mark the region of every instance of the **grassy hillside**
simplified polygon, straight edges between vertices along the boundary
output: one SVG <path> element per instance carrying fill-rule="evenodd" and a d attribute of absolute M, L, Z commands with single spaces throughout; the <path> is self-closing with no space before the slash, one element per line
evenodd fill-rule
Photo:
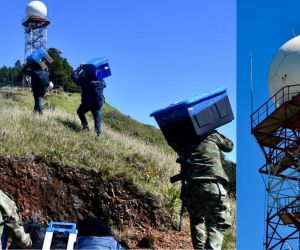
<path fill-rule="evenodd" d="M 177 220 L 179 205 L 179 187 L 169 184 L 169 177 L 178 172 L 179 166 L 175 163 L 176 155 L 167 145 L 160 131 L 153 127 L 141 124 L 127 116 L 122 114 L 108 104 L 104 104 L 103 115 L 103 134 L 98 138 L 93 132 L 81 133 L 80 124 L 76 114 L 77 108 L 80 102 L 80 94 L 48 94 L 44 101 L 45 112 L 43 116 L 35 115 L 32 112 L 33 99 L 30 92 L 14 92 L 0 91 L 0 154 L 15 156 L 37 156 L 50 161 L 56 161 L 62 164 L 93 169 L 97 171 L 106 172 L 108 181 L 112 176 L 120 175 L 130 179 L 144 190 L 156 195 L 158 204 L 167 212 L 171 214 Z M 235 226 L 227 234 L 225 241 L 226 249 L 235 249 Z M 234 200 L 231 205 L 234 213 Z M 91 116 L 89 123 L 93 126 Z"/>
<path fill-rule="evenodd" d="M 128 175 L 147 189 L 155 193 L 169 193 L 173 186 L 169 185 L 162 185 L 162 183 L 168 183 L 168 177 L 176 172 L 177 167 L 175 163 L 176 155 L 169 152 L 166 145 L 158 145 L 161 136 L 159 130 L 149 127 L 145 127 L 149 130 L 159 139 L 152 138 L 144 131 L 140 128 L 140 132 L 135 133 L 135 126 L 141 128 L 144 126 L 123 115 L 115 116 L 112 121 L 113 130 L 104 120 L 103 129 L 104 133 L 99 139 L 92 131 L 87 133 L 79 133 L 80 129 L 80 123 L 75 113 L 79 104 L 80 98 L 78 94 L 68 95 L 64 93 L 63 94 L 46 96 L 45 107 L 50 106 L 51 103 L 55 103 L 56 107 L 54 112 L 46 109 L 43 116 L 37 116 L 32 114 L 32 97 L 30 93 L 3 93 L 0 96 L 0 109 L 1 115 L 0 128 L 1 144 L 0 153 L 19 156 L 28 155 L 36 155 L 51 160 L 55 160 L 64 164 L 91 168 L 97 170 L 107 170 L 108 175 L 122 174 Z M 107 121 L 110 113 L 118 114 L 118 111 L 105 104 L 104 111 Z M 123 129 L 124 132 L 120 133 L 116 130 L 121 129 L 122 122 L 129 122 L 128 130 Z M 92 126 L 92 119 L 90 123 Z"/>
<path fill-rule="evenodd" d="M 110 105 L 105 102 L 103 109 L 102 120 L 112 128 L 116 131 L 121 132 L 121 133 L 141 139 L 147 143 L 159 145 L 165 145 L 167 149 L 169 149 L 165 140 L 163 136 L 159 130 L 152 126 L 142 124 L 133 119 L 129 116 L 124 115 Z M 48 93 L 43 100 L 45 109 L 55 106 L 58 109 L 63 110 L 71 114 L 76 114 L 77 109 L 80 103 L 80 93 L 59 93 L 61 94 Z M 32 95 L 27 92 L 19 93 L 21 92 L 13 92 L 5 90 L 2 90 L 2 99 L 17 101 L 13 104 L 31 109 L 32 109 L 33 102 Z"/>

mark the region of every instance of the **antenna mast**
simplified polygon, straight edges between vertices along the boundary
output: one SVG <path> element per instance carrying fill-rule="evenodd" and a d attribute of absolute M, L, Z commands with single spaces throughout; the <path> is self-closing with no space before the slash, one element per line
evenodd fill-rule
<path fill-rule="evenodd" d="M 253 56 L 251 51 L 249 57 L 250 55 L 250 81 L 251 97 L 251 115 L 253 112 L 253 94 L 254 90 L 253 83 Z"/>

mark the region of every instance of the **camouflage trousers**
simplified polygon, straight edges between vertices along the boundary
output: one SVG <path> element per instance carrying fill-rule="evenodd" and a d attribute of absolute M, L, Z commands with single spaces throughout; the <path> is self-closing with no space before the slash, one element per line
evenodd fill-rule
<path fill-rule="evenodd" d="M 191 180 L 189 184 L 189 190 L 187 204 L 188 211 L 190 215 L 191 236 L 194 249 L 208 249 L 221 250 L 224 236 L 225 230 L 231 226 L 231 217 L 228 209 L 228 205 L 225 200 L 227 192 L 221 181 L 217 180 L 211 181 Z"/>

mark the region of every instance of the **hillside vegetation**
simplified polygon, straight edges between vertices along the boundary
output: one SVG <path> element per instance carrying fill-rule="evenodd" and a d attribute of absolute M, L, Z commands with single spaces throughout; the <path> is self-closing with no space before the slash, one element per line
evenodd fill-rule
<path fill-rule="evenodd" d="M 79 94 L 73 94 L 69 96 L 65 93 L 56 95 L 56 94 L 48 96 L 45 103 L 44 107 L 51 106 L 54 102 L 56 107 L 54 111 L 45 111 L 43 116 L 35 116 L 32 112 L 32 97 L 30 93 L 11 93 L 9 94 L 5 93 L 0 96 L 0 101 L 1 105 L 0 110 L 2 118 L 0 122 L 0 133 L 2 144 L 0 149 L 0 153 L 18 156 L 29 155 L 33 155 L 42 157 L 51 160 L 59 161 L 63 164 L 91 168 L 97 170 L 107 170 L 107 173 L 111 176 L 122 173 L 126 175 L 130 172 L 130 177 L 134 178 L 134 181 L 141 184 L 147 189 L 157 194 L 170 192 L 172 185 L 167 185 L 169 176 L 173 174 L 177 171 L 177 167 L 175 163 L 176 155 L 171 153 L 164 144 L 159 146 L 159 140 L 162 140 L 159 130 L 147 126 L 146 129 L 152 130 L 153 137 L 149 136 L 145 130 L 144 132 L 141 125 L 136 126 L 141 130 L 135 130 L 135 121 L 131 120 L 130 124 L 126 124 L 122 127 L 124 119 L 130 120 L 108 105 L 104 105 L 104 121 L 103 130 L 104 132 L 99 139 L 92 131 L 87 133 L 79 133 L 81 128 L 79 121 L 75 114 L 80 100 Z M 111 113 L 113 118 L 112 123 L 113 129 L 105 123 Z M 93 123 L 90 119 L 90 126 L 93 127 Z M 117 130 L 124 130 L 121 134 Z"/>
<path fill-rule="evenodd" d="M 77 92 L 73 94 L 61 93 L 48 93 L 44 101 L 44 116 L 34 115 L 32 111 L 33 99 L 30 92 L 23 91 L 1 91 L 0 92 L 0 155 L 7 155 L 15 157 L 36 156 L 46 161 L 57 162 L 63 165 L 96 170 L 106 174 L 105 178 L 108 181 L 115 176 L 124 176 L 144 190 L 156 196 L 156 203 L 177 222 L 178 211 L 180 203 L 179 196 L 179 186 L 169 184 L 169 177 L 179 172 L 179 167 L 176 163 L 176 155 L 168 146 L 159 130 L 151 126 L 141 124 L 129 117 L 124 115 L 106 103 L 103 109 L 103 132 L 99 138 L 92 132 L 83 133 L 76 113 L 77 108 L 80 102 L 80 96 Z M 225 249 L 235 249 L 235 227 L 228 231 L 225 241 Z M 235 215 L 235 201 L 230 204 Z M 93 128 L 93 123 L 90 116 L 90 127 Z"/>

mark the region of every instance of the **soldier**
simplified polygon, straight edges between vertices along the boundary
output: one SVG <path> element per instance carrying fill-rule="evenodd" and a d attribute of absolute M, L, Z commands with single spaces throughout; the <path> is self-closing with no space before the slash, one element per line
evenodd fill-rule
<path fill-rule="evenodd" d="M 14 201 L 6 194 L 0 190 L 0 242 L 3 249 L 7 249 L 7 244 L 8 238 L 12 239 L 12 243 L 22 248 L 31 248 L 32 243 L 29 234 L 25 233 L 23 226 L 21 226 L 21 219 L 18 213 L 17 207 Z"/>
<path fill-rule="evenodd" d="M 229 152 L 233 150 L 233 143 L 215 130 L 203 136 L 199 137 L 196 143 L 192 145 L 190 157 L 190 171 L 187 202 L 187 209 L 190 215 L 190 222 L 193 247 L 196 249 L 210 249 L 221 250 L 224 236 L 225 230 L 231 226 L 231 217 L 228 209 L 228 205 L 225 200 L 227 193 L 226 187 L 227 188 L 229 179 L 224 170 L 221 163 L 220 151 Z"/>
<path fill-rule="evenodd" d="M 105 81 L 97 79 L 95 74 L 90 70 L 82 70 L 82 63 L 72 74 L 71 76 L 74 82 L 80 86 L 82 91 L 81 92 L 81 104 L 78 109 L 77 113 L 82 124 L 83 128 L 85 131 L 89 130 L 88 123 L 86 118 L 85 113 L 91 111 L 93 115 L 95 127 L 95 131 L 99 137 L 101 133 L 101 109 L 104 101 L 103 90 L 106 86 Z"/>

